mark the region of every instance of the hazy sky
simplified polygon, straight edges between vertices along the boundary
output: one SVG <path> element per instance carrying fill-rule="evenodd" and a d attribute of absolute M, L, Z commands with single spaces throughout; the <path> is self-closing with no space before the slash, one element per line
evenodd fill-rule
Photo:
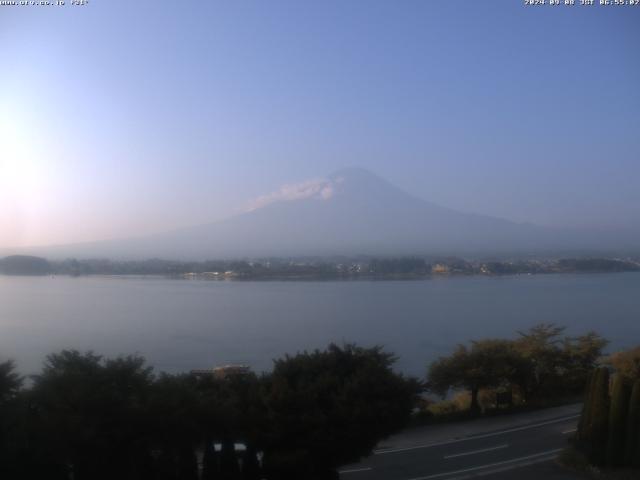
<path fill-rule="evenodd" d="M 623 226 L 640 222 L 640 6 L 526 7 L 518 0 L 500 2 L 408 1 L 162 1 L 89 0 L 88 6 L 73 7 L 68 0 L 66 7 L 0 6 L 0 247 L 78 241 L 134 235 L 218 219 L 238 211 L 252 198 L 269 193 L 283 184 L 321 177 L 345 166 L 364 166 L 417 196 L 457 209 L 550 225 Z"/>

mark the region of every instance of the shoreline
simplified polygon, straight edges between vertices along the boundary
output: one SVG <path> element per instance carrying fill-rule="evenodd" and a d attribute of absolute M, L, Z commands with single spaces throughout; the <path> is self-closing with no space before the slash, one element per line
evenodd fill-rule
<path fill-rule="evenodd" d="M 275 281 L 305 282 L 310 281 L 342 281 L 346 282 L 373 281 L 418 281 L 430 279 L 465 278 L 477 277 L 488 278 L 521 277 L 558 275 L 596 275 L 634 273 L 640 273 L 640 270 L 604 271 L 557 271 L 514 273 L 476 273 L 418 274 L 317 274 L 302 275 L 300 274 L 284 275 L 234 275 L 214 277 L 203 274 L 186 273 L 176 274 L 148 273 L 113 273 L 101 272 L 77 274 L 60 273 L 40 274 L 16 274 L 0 273 L 0 277 L 15 278 L 47 277 L 86 278 L 96 277 L 111 278 L 152 278 L 191 281 L 203 281 L 214 282 L 231 281 L 235 282 L 252 281 L 260 282 Z"/>

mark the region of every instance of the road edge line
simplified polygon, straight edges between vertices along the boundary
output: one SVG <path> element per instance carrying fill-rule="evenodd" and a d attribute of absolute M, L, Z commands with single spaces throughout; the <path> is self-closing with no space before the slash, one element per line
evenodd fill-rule
<path fill-rule="evenodd" d="M 504 471 L 533 463 L 525 461 L 535 459 L 541 462 L 550 460 L 556 457 L 559 452 L 564 448 L 560 448 L 526 456 L 494 463 L 460 470 L 429 475 L 427 476 L 415 477 L 408 480 L 426 480 L 451 476 L 450 480 L 460 480 L 464 478 L 469 478 L 469 476 L 455 477 L 455 475 L 463 473 L 468 473 L 493 467 L 510 465 L 508 468 L 499 469 L 499 471 Z M 484 473 L 487 474 L 492 472 L 490 471 Z"/>
<path fill-rule="evenodd" d="M 539 427 L 557 423 L 559 423 L 581 417 L 580 413 L 566 417 L 530 425 L 512 428 L 496 432 L 494 432 L 469 436 L 462 438 L 453 439 L 442 442 L 404 447 L 386 449 L 374 450 L 373 455 L 379 455 L 419 449 L 428 448 L 462 442 L 485 438 Z"/>

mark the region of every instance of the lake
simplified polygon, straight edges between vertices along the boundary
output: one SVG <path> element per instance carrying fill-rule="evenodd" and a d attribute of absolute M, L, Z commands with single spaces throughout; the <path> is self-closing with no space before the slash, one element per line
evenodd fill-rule
<path fill-rule="evenodd" d="M 568 334 L 578 334 L 593 329 L 611 340 L 611 350 L 640 344 L 640 273 L 570 274 L 491 277 L 441 277 L 402 281 L 212 281 L 138 277 L 0 277 L 0 359 L 13 358 L 22 374 L 37 373 L 47 354 L 67 347 L 109 355 L 141 353 L 159 370 L 176 372 L 228 363 L 246 363 L 258 371 L 270 369 L 273 358 L 305 349 L 322 348 L 329 342 L 356 342 L 364 346 L 381 344 L 398 355 L 397 369 L 412 374 L 423 375 L 429 361 L 452 350 L 457 343 L 484 337 L 508 337 L 539 322 L 555 322 L 568 327 Z"/>

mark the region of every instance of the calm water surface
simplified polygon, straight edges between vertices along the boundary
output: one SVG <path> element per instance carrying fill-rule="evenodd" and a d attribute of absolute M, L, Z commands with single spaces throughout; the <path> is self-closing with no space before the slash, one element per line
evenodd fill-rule
<path fill-rule="evenodd" d="M 195 281 L 154 278 L 88 277 L 0 277 L 0 358 L 14 358 L 23 374 L 37 372 L 46 354 L 63 348 L 90 349 L 109 356 L 136 352 L 145 356 L 156 368 L 174 372 L 232 362 L 247 363 L 257 370 L 269 369 L 273 358 L 300 350 L 323 347 L 330 341 L 352 341 L 364 345 L 382 344 L 399 355 L 398 369 L 413 374 L 423 374 L 428 361 L 448 352 L 459 342 L 490 336 L 511 337 L 516 331 L 540 322 L 555 322 L 569 327 L 568 333 L 579 333 L 594 329 L 612 341 L 611 349 L 640 344 L 640 273 L 615 274 L 434 278 L 416 281 L 235 281 Z"/>

